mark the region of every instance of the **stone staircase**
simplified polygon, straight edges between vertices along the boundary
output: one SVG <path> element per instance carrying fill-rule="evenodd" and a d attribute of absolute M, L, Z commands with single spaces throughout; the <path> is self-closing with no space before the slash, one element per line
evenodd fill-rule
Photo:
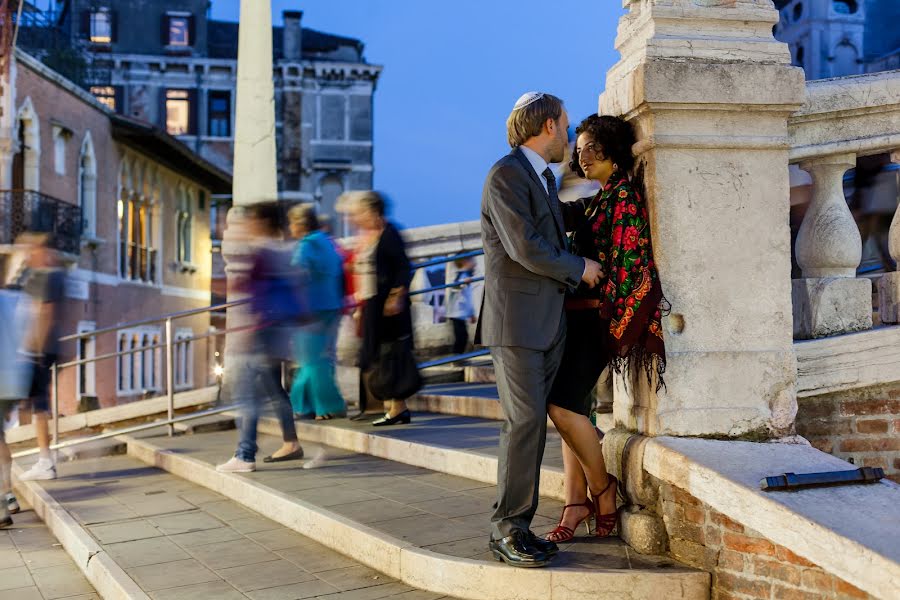
<path fill-rule="evenodd" d="M 565 546 L 551 568 L 521 571 L 494 561 L 486 551 L 488 520 L 495 494 L 497 420 L 457 415 L 418 412 L 411 426 L 380 430 L 363 421 L 298 422 L 298 431 L 309 456 L 325 448 L 329 461 L 319 470 L 303 470 L 299 462 L 274 465 L 258 463 L 259 471 L 248 475 L 222 475 L 213 467 L 233 453 L 236 437 L 233 414 L 204 419 L 198 426 L 170 438 L 161 430 L 117 441 L 126 445 L 128 455 L 76 461 L 60 465 L 61 480 L 39 486 L 86 531 L 88 536 L 118 567 L 128 589 L 139 588 L 152 598 L 381 598 L 561 599 L 566 598 L 709 598 L 710 576 L 705 572 L 689 568 L 665 556 L 642 556 L 616 538 L 604 540 L 584 538 Z M 562 507 L 562 476 L 558 437 L 551 433 L 542 474 L 542 498 L 533 529 L 541 535 L 554 527 Z M 275 419 L 262 419 L 260 457 L 279 445 Z M 316 556 L 337 557 L 335 565 L 316 572 Z M 122 556 L 146 556 L 153 564 L 134 565 Z M 223 555 L 247 563 L 230 567 L 218 561 Z M 168 521 L 182 524 L 178 532 L 165 528 Z M 108 530 L 126 536 L 103 537 Z M 197 537 L 198 546 L 182 544 Z M 484 406 L 497 399 L 481 397 Z"/>

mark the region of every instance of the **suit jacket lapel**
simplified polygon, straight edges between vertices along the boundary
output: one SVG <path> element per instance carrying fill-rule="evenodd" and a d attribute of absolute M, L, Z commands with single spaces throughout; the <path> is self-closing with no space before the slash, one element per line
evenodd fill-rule
<path fill-rule="evenodd" d="M 565 247 L 565 231 L 561 219 L 560 211 L 558 206 L 553 206 L 552 201 L 548 193 L 544 187 L 544 182 L 540 180 L 542 176 L 536 173 L 531 163 L 518 146 L 511 152 L 522 164 L 526 171 L 543 193 L 549 209 L 556 225 L 560 243 Z"/>

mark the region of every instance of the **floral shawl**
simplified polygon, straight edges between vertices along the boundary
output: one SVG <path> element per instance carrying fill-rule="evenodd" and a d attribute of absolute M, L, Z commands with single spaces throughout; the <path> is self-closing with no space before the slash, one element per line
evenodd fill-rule
<path fill-rule="evenodd" d="M 602 318 L 610 320 L 609 339 L 612 366 L 619 373 L 625 368 L 638 367 L 646 371 L 649 383 L 657 375 L 657 389 L 664 386 L 663 375 L 666 363 L 661 324 L 661 317 L 668 312 L 669 306 L 663 295 L 659 277 L 653 257 L 647 208 L 642 198 L 627 176 L 620 172 L 614 172 L 604 187 L 587 207 L 585 216 L 591 221 L 595 245 L 599 252 L 598 257 L 607 278 L 600 309 Z"/>

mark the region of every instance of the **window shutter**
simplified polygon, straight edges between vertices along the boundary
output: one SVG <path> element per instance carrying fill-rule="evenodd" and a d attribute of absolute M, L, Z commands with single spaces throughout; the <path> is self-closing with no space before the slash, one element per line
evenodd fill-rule
<path fill-rule="evenodd" d="M 196 32 L 195 19 L 193 15 L 188 17 L 188 46 L 196 46 Z"/>
<path fill-rule="evenodd" d="M 164 14 L 161 18 L 161 43 L 164 47 L 169 45 L 169 16 Z"/>
<path fill-rule="evenodd" d="M 198 96 L 197 89 L 192 89 L 188 91 L 189 112 L 188 135 L 199 135 L 198 128 Z"/>
<path fill-rule="evenodd" d="M 120 114 L 125 114 L 124 105 L 124 90 L 123 86 L 114 86 L 114 95 L 115 111 Z"/>
<path fill-rule="evenodd" d="M 116 43 L 118 40 L 117 36 L 118 32 L 117 16 L 117 11 L 109 11 L 110 27 L 111 35 L 110 33 L 111 43 Z"/>
<path fill-rule="evenodd" d="M 87 10 L 83 10 L 81 13 L 81 18 L 80 22 L 81 32 L 82 37 L 90 40 L 91 28 L 91 11 Z"/>

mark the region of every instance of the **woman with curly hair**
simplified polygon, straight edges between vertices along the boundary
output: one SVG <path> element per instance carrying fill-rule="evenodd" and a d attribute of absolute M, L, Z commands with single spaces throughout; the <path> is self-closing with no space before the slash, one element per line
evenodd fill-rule
<path fill-rule="evenodd" d="M 577 526 L 595 516 L 597 537 L 612 535 L 618 521 L 617 496 L 618 480 L 607 472 L 595 429 L 589 417 L 593 402 L 592 391 L 603 369 L 609 366 L 616 371 L 640 369 L 660 387 L 665 366 L 665 357 L 660 321 L 665 303 L 652 253 L 646 204 L 628 177 L 635 163 L 632 150 L 636 137 L 629 123 L 617 117 L 591 115 L 576 128 L 577 139 L 571 167 L 579 176 L 600 182 L 601 188 L 595 197 L 582 199 L 564 206 L 564 216 L 573 254 L 599 261 L 607 279 L 593 289 L 582 285 L 566 299 L 567 335 L 563 359 L 551 390 L 548 414 L 562 438 L 567 502 L 558 525 L 546 538 L 560 543 L 572 539 Z"/>

